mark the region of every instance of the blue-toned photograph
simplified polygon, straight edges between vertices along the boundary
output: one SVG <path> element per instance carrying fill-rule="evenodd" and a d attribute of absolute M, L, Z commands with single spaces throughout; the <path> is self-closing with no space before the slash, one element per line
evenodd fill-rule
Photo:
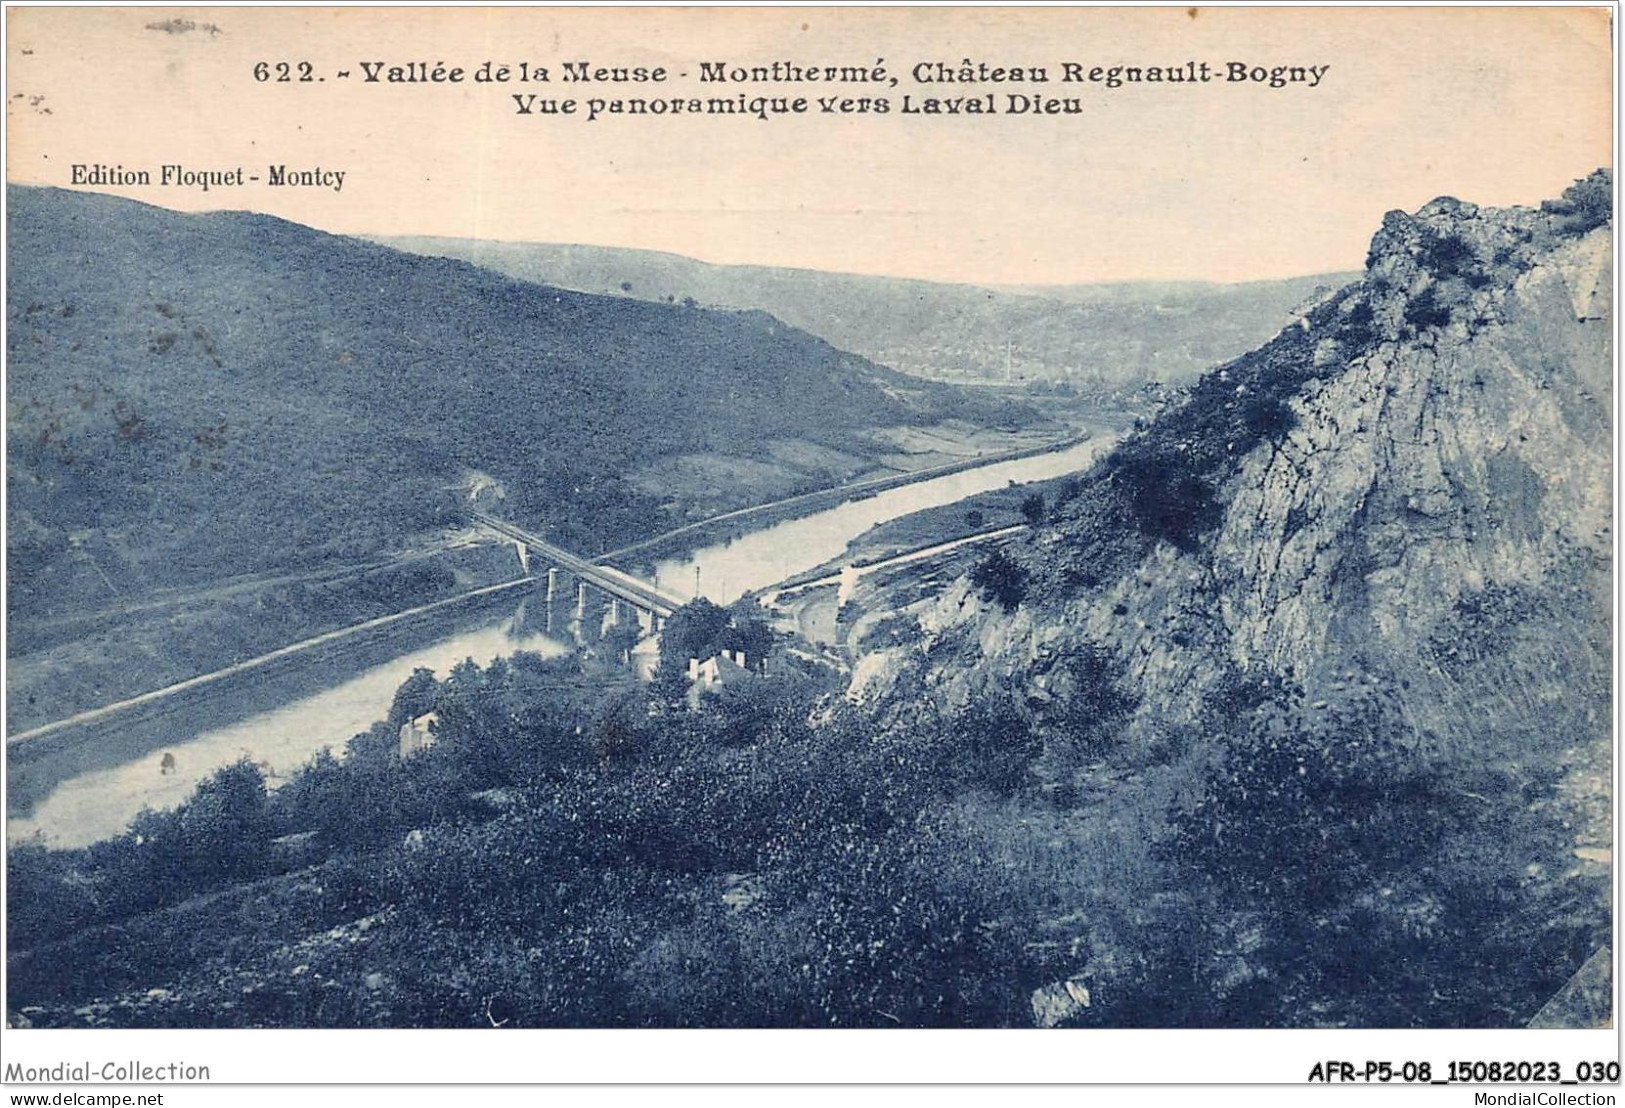
<path fill-rule="evenodd" d="M 1409 9 L 1027 12 L 796 10 L 648 13 L 399 11 L 388 29 L 318 12 L 122 8 L 9 12 L 5 218 L 5 1023 L 33 1028 L 1598 1028 L 1612 1016 L 1614 240 L 1607 13 Z M 1448 66 L 1382 47 L 1400 28 L 1455 51 Z"/>

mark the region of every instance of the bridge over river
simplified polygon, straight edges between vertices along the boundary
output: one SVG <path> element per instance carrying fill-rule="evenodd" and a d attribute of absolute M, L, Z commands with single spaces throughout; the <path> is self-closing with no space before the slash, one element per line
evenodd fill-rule
<path fill-rule="evenodd" d="M 652 629 L 658 630 L 661 622 L 687 603 L 688 599 L 663 590 L 657 585 L 609 566 L 594 563 L 553 544 L 515 524 L 477 509 L 470 509 L 467 513 L 470 519 L 517 543 L 528 574 L 530 562 L 538 559 L 548 563 L 547 582 L 548 601 L 555 600 L 559 571 L 563 569 L 578 580 L 578 611 L 585 607 L 585 593 L 589 584 L 610 596 L 616 605 L 625 603 L 649 619 Z"/>
<path fill-rule="evenodd" d="M 522 578 L 477 589 L 421 606 L 322 633 L 216 670 L 6 736 L 6 746 L 14 753 L 25 744 L 81 731 L 94 725 L 115 723 L 145 711 L 162 711 L 168 703 L 242 679 L 259 680 L 276 665 L 356 643 L 370 632 L 380 632 L 409 620 L 442 619 L 469 602 L 485 596 L 506 595 L 537 587 L 539 575 L 532 575 L 528 563 L 537 558 L 549 566 L 546 576 L 548 600 L 554 601 L 561 569 L 578 579 L 577 616 L 584 614 L 588 584 L 610 596 L 613 607 L 611 622 L 619 622 L 621 604 L 629 605 L 651 630 L 658 630 L 662 622 L 689 600 L 612 567 L 592 563 L 505 520 L 476 510 L 468 512 L 471 519 L 518 544 L 527 570 Z"/>
<path fill-rule="evenodd" d="M 665 559 L 654 582 L 623 571 L 631 557 L 652 557 L 671 534 L 610 554 L 581 557 L 485 510 L 463 516 L 471 526 L 517 549 L 522 571 L 508 579 L 297 641 L 253 658 L 222 657 L 229 665 L 8 735 L 8 826 L 14 836 L 41 831 L 52 841 L 82 845 L 117 833 L 144 806 L 169 808 L 184 800 L 197 780 L 246 753 L 285 775 L 318 751 L 368 729 L 416 666 L 442 671 L 469 657 L 482 662 L 520 650 L 566 650 L 543 630 L 574 600 L 576 627 L 591 637 L 596 597 L 605 598 L 606 626 L 620 625 L 627 604 L 649 630 L 663 623 L 690 598 L 662 583 L 695 580 L 702 565 L 710 599 L 723 604 L 742 594 L 830 582 L 814 566 L 839 563 L 850 541 L 879 522 L 1012 484 L 1040 480 L 1082 469 L 1116 437 L 1102 432 L 1087 442 L 1028 457 L 1003 459 L 878 491 L 867 485 L 837 505 L 796 499 L 726 519 L 742 531 Z M 550 582 L 554 596 L 545 620 L 515 614 L 514 605 L 529 594 L 538 600 Z M 173 750 L 181 768 L 163 776 L 153 752 Z M 690 524 L 675 535 L 693 542 L 702 533 Z M 998 541 L 994 533 L 966 540 Z M 593 563 L 614 560 L 623 570 Z M 893 557 L 927 556 L 931 550 Z"/>

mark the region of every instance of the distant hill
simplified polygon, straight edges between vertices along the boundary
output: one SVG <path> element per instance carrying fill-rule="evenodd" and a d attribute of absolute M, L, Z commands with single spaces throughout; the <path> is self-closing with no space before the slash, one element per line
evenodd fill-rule
<path fill-rule="evenodd" d="M 1264 342 L 1289 321 L 1293 309 L 1320 288 L 1335 289 L 1357 275 L 1332 274 L 1246 284 L 1142 283 L 994 288 L 786 268 L 713 265 L 675 254 L 619 248 L 412 237 L 378 240 L 419 254 L 460 258 L 517 278 L 577 290 L 653 301 L 761 309 L 836 345 L 911 374 L 948 379 L 990 379 L 1065 380 L 1080 388 L 1122 388 L 1154 380 L 1179 384 Z"/>
<path fill-rule="evenodd" d="M 881 449 L 865 433 L 880 427 L 1000 414 L 996 405 L 888 371 L 758 312 L 725 312 L 586 295 L 519 282 L 461 262 L 413 255 L 248 212 L 186 215 L 99 195 L 16 187 L 9 188 L 9 540 L 12 604 L 44 603 L 92 589 L 106 596 L 342 555 L 370 554 L 442 519 L 452 500 L 445 487 L 475 469 L 507 488 L 508 510 L 579 549 L 601 549 L 682 521 L 684 501 L 639 489 L 636 475 L 665 460 L 698 453 L 739 459 L 740 477 L 716 496 L 750 502 L 752 465 L 784 484 L 832 484 Z"/>

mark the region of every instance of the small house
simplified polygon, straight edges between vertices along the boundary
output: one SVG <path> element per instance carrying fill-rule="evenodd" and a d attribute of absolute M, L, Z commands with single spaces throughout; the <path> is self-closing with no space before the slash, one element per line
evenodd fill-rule
<path fill-rule="evenodd" d="M 707 691 L 718 686 L 728 684 L 750 675 L 745 652 L 724 650 L 702 661 L 695 658 L 689 658 L 688 674 L 691 685 L 688 695 L 690 706 L 697 707 L 701 696 Z"/>
<path fill-rule="evenodd" d="M 399 757 L 403 759 L 432 746 L 436 742 L 437 713 L 430 712 L 402 724 L 399 733 Z"/>

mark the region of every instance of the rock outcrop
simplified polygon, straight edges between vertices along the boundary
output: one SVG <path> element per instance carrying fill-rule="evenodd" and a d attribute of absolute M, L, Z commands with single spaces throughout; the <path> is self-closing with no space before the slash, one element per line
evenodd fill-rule
<path fill-rule="evenodd" d="M 915 583 L 865 584 L 855 604 L 913 618 L 919 634 L 861 641 L 849 696 L 891 729 L 1025 716 L 1024 749 L 1038 749 L 1025 778 L 1081 836 L 1145 836 L 1160 842 L 1171 886 L 1207 936 L 1201 997 L 1176 991 L 1178 1006 L 1217 1005 L 1201 1018 L 1330 1023 L 1462 1021 L 1522 1024 L 1609 934 L 1612 476 L 1610 177 L 1601 171 L 1539 209 L 1488 210 L 1447 198 L 1384 219 L 1362 280 L 1306 306 L 1299 320 L 1261 349 L 1215 370 L 1093 468 L 1026 543 L 1011 543 L 1000 580 L 1024 583 L 1019 602 L 976 586 L 969 572 L 922 599 Z M 1052 984 L 1031 994 L 1039 1024 L 1143 1019 L 1124 998 L 1147 979 L 1118 954 L 1157 949 L 1159 928 L 1130 939 L 1087 903 L 1052 922 L 1088 958 L 1058 962 Z M 1420 1003 L 1401 976 L 1379 997 L 1321 988 L 1338 974 L 1335 935 L 1344 930 L 1398 946 L 1442 988 Z M 1456 1004 L 1460 966 L 1523 961 L 1518 995 Z M 1095 1000 L 1088 1010 L 1070 1001 L 1071 983 Z M 1280 991 L 1260 1009 L 1234 999 Z"/>
<path fill-rule="evenodd" d="M 1127 569 L 1091 587 L 1063 587 L 1007 613 L 981 600 L 964 580 L 917 610 L 925 641 L 859 662 L 858 698 L 885 702 L 898 680 L 924 682 L 950 708 L 1013 681 L 1035 705 L 1057 696 L 1046 662 L 1080 638 L 1111 650 L 1148 718 L 1164 721 L 1187 710 L 1225 667 L 1266 667 L 1314 686 L 1342 680 L 1351 657 L 1389 676 L 1449 679 L 1453 658 L 1484 645 L 1457 624 L 1486 614 L 1508 626 L 1483 630 L 1496 635 L 1533 622 L 1553 634 L 1551 665 L 1606 668 L 1606 612 L 1611 542 L 1611 230 L 1608 175 L 1601 171 L 1542 209 L 1483 209 L 1451 199 L 1436 200 L 1414 214 L 1389 213 L 1373 241 L 1365 278 L 1318 304 L 1271 347 L 1213 372 L 1184 404 L 1245 403 L 1262 389 L 1278 390 L 1287 415 L 1251 442 L 1173 442 L 1172 456 L 1219 452 L 1227 463 L 1203 475 L 1215 523 L 1192 542 L 1151 541 Z M 1087 539 L 1092 514 L 1068 504 L 1028 548 L 1035 574 Z M 1104 460 L 1083 499 L 1120 481 L 1121 450 Z M 1429 700 L 1409 697 L 1426 716 Z"/>

